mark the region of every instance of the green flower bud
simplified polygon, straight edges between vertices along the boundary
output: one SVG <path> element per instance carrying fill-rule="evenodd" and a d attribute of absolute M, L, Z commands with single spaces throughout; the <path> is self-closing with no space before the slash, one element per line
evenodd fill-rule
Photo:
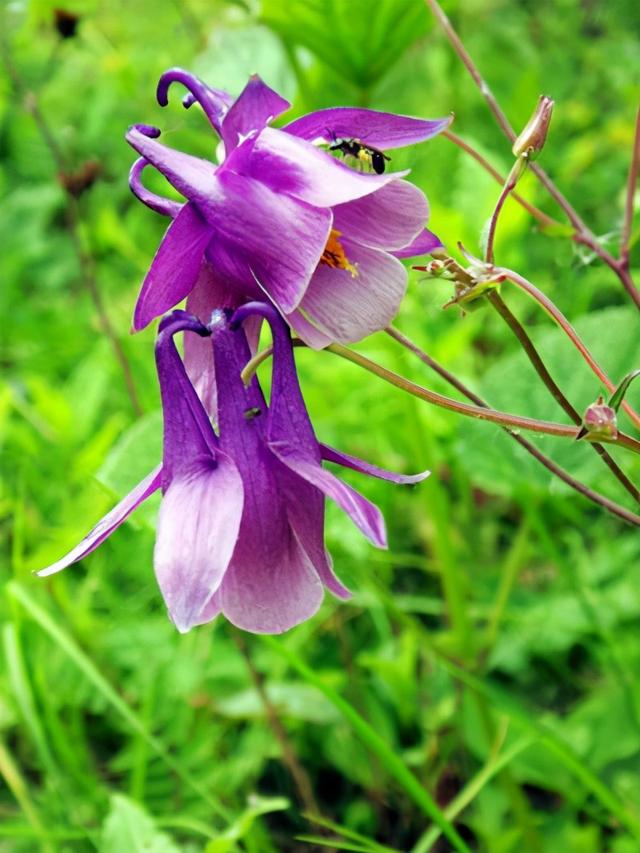
<path fill-rule="evenodd" d="M 515 156 L 527 160 L 532 160 L 536 158 L 543 147 L 545 143 L 553 109 L 554 101 L 545 95 L 541 95 L 536 108 L 532 116 L 525 127 L 513 143 L 512 151 Z"/>

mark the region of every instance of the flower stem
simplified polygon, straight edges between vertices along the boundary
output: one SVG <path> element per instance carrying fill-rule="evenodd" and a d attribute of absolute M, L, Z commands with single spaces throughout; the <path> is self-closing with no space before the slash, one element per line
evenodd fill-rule
<path fill-rule="evenodd" d="M 529 419 L 506 415 L 509 424 L 497 419 L 494 415 L 502 416 L 504 413 L 494 412 L 482 398 L 466 387 L 463 383 L 391 325 L 384 330 L 399 343 L 414 354 L 462 394 L 475 403 L 478 408 L 470 407 L 424 389 L 346 348 L 335 344 L 327 349 L 369 370 L 372 366 L 378 369 L 371 371 L 385 380 L 420 398 L 441 406 L 443 400 L 455 405 L 454 411 L 481 418 L 484 408 L 485 419 L 499 423 L 512 438 L 554 475 L 583 496 L 633 525 L 640 526 L 640 516 L 628 510 L 589 488 L 573 477 L 512 428 L 516 419 L 516 427 L 531 428 L 530 424 L 538 423 L 546 426 L 545 422 L 536 422 Z M 260 365 L 273 355 L 273 347 L 269 346 L 252 357 L 240 374 L 246 385 Z M 616 441 L 640 454 L 640 442 L 626 435 L 619 434 Z M 576 438 L 577 428 L 551 424 L 555 428 L 552 434 Z M 293 347 L 307 347 L 301 339 L 292 339 Z M 453 408 L 447 404 L 444 408 Z"/>
<path fill-rule="evenodd" d="M 485 250 L 485 262 L 491 264 L 494 262 L 494 243 L 496 230 L 499 217 L 505 202 L 512 191 L 515 187 L 519 178 L 526 167 L 526 162 L 518 158 L 514 164 L 509 175 L 506 180 L 497 202 L 490 221 Z"/>
<path fill-rule="evenodd" d="M 621 518 L 635 525 L 640 526 L 640 516 L 629 511 L 584 485 L 574 478 L 520 434 L 505 426 L 505 431 L 531 455 L 553 474 L 583 496 Z M 487 403 L 459 380 L 438 362 L 421 349 L 395 327 L 389 326 L 385 330 L 390 336 L 413 354 L 466 397 L 478 405 L 486 407 Z"/>
<path fill-rule="evenodd" d="M 640 308 L 640 291 L 636 288 L 624 258 L 618 260 L 605 250 L 570 203 L 542 168 L 535 163 L 531 163 L 531 169 L 543 186 L 564 212 L 575 230 L 572 240 L 588 247 L 616 274 L 633 302 Z M 449 19 L 436 0 L 425 0 L 426 4 L 432 12 L 455 51 L 467 69 L 505 136 L 511 143 L 515 140 L 516 134 L 488 85 L 480 73 L 453 27 Z M 634 162 L 632 157 L 632 169 L 629 179 L 633 178 Z"/>
<path fill-rule="evenodd" d="M 574 345 L 594 373 L 611 393 L 615 390 L 615 385 L 599 365 L 580 338 L 575 330 L 568 320 L 549 298 L 533 284 L 522 276 L 515 272 L 505 268 L 495 267 L 494 272 L 497 278 L 505 279 L 515 284 L 535 300 L 564 332 Z M 636 426 L 640 426 L 640 417 L 629 404 L 623 403 L 625 410 Z"/>
<path fill-rule="evenodd" d="M 340 344 L 335 343 L 328 346 L 325 351 L 331 352 L 360 366 L 391 384 L 427 402 L 460 414 L 482 420 L 486 420 L 504 426 L 517 428 L 554 436 L 575 439 L 578 433 L 577 427 L 507 413 L 487 407 L 466 404 L 429 390 L 385 368 L 363 355 Z M 617 438 L 610 441 L 640 454 L 640 441 L 620 432 Z"/>
<path fill-rule="evenodd" d="M 489 174 L 501 185 L 505 184 L 506 180 L 480 153 L 464 140 L 449 130 L 444 130 L 442 135 L 478 162 L 485 170 Z M 565 227 L 562 223 L 548 215 L 533 205 L 517 193 L 513 192 L 511 197 L 516 201 L 534 217 L 544 227 L 555 228 L 561 228 Z"/>
<path fill-rule="evenodd" d="M 283 760 L 291 776 L 296 788 L 301 805 L 310 816 L 321 814 L 313 792 L 313 788 L 308 774 L 302 765 L 289 738 L 275 706 L 266 690 L 264 676 L 256 667 L 241 631 L 231 626 L 231 636 L 233 641 L 245 662 L 254 686 L 263 705 L 268 723 L 281 749 Z"/>
<path fill-rule="evenodd" d="M 634 200 L 640 166 L 640 107 L 636 117 L 635 133 L 627 185 L 624 219 L 621 233 L 620 252 L 620 265 L 624 270 L 629 271 L 629 250 L 634 210 Z"/>
<path fill-rule="evenodd" d="M 488 300 L 494 308 L 502 317 L 512 330 L 537 373 L 554 398 L 569 417 L 579 427 L 582 423 L 582 418 L 564 394 L 550 374 L 527 332 L 519 321 L 511 311 L 497 291 L 493 290 L 488 293 Z M 622 470 L 604 447 L 599 443 L 595 442 L 591 445 L 621 484 L 636 501 L 640 501 L 640 490 L 636 487 Z"/>

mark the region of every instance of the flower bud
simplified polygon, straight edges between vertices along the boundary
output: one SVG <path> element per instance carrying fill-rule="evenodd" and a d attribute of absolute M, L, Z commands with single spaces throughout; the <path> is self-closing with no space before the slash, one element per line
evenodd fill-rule
<path fill-rule="evenodd" d="M 535 111 L 525 127 L 513 143 L 512 151 L 515 156 L 530 160 L 535 159 L 544 146 L 551 118 L 554 102 L 551 98 L 541 94 Z"/>
<path fill-rule="evenodd" d="M 615 439 L 618 433 L 616 412 L 613 408 L 605 403 L 603 397 L 599 396 L 597 400 L 588 407 L 583 417 L 583 433 L 596 438 L 604 438 Z"/>

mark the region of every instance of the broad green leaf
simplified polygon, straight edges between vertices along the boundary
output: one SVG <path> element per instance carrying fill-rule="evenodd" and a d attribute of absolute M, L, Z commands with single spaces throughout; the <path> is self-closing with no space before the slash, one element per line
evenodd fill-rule
<path fill-rule="evenodd" d="M 114 794 L 111 798 L 111 806 L 103 826 L 100 848 L 100 853 L 156 853 L 179 853 L 180 849 L 167 834 L 158 830 L 153 820 L 146 811 L 135 802 L 121 794 Z"/>
<path fill-rule="evenodd" d="M 291 44 L 307 48 L 335 72 L 364 90 L 374 85 L 399 58 L 409 45 L 426 32 L 429 20 L 425 5 L 414 0 L 378 0 L 374 3 L 361 0 L 346 3 L 333 0 L 291 0 L 285 4 L 278 0 L 261 0 L 261 18 Z"/>

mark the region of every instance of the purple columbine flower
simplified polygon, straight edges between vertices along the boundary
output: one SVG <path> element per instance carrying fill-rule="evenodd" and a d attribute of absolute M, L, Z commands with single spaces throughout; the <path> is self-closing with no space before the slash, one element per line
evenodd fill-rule
<path fill-rule="evenodd" d="M 406 290 L 407 274 L 398 258 L 425 254 L 441 246 L 439 239 L 424 227 L 430 213 L 425 195 L 415 186 L 401 179 L 408 173 L 362 174 L 344 164 L 317 145 L 330 145 L 337 139 L 358 139 L 375 148 L 388 150 L 428 139 L 446 128 L 451 118 L 430 121 L 358 108 L 342 107 L 321 110 L 298 119 L 278 130 L 268 125 L 291 105 L 254 75 L 236 100 L 181 69 L 172 69 L 160 78 L 157 94 L 160 105 L 167 105 L 169 87 L 176 81 L 188 89 L 185 106 L 199 102 L 220 139 L 220 165 L 170 148 L 157 141 L 159 129 L 137 124 L 128 131 L 127 140 L 141 156 L 131 169 L 130 184 L 134 193 L 148 206 L 172 220 L 144 281 L 134 314 L 134 330 L 140 329 L 191 294 L 187 309 L 205 316 L 218 306 L 234 307 L 249 299 L 270 299 L 292 327 L 310 346 L 320 348 L 333 341 L 352 342 L 389 325 Z M 152 163 L 187 201 L 184 205 L 149 192 L 141 182 L 142 170 Z M 191 355 L 187 351 L 187 366 L 192 376 Z"/>
<path fill-rule="evenodd" d="M 386 548 L 385 524 L 379 509 L 321 465 L 323 459 L 396 483 L 416 483 L 428 475 L 400 476 L 339 452 L 317 441 L 300 392 L 288 328 L 273 308 L 265 303 L 250 303 L 237 310 L 229 323 L 226 311 L 216 310 L 208 327 L 185 311 L 175 311 L 161 322 L 155 351 L 164 413 L 163 463 L 123 499 L 69 554 L 38 574 L 49 576 L 84 557 L 100 545 L 149 494 L 162 487 L 154 561 L 159 586 L 176 627 L 183 632 L 222 613 L 239 628 L 259 633 L 281 633 L 313 615 L 321 604 L 324 586 L 341 599 L 350 593 L 335 576 L 324 543 L 324 496 L 332 498 L 376 547 Z M 218 431 L 217 435 L 186 373 L 172 337 L 181 331 L 209 338 L 218 377 Z M 257 316 L 266 318 L 271 325 L 274 347 L 271 401 L 268 407 L 255 375 L 246 388 L 239 374 L 251 356 L 243 324 Z"/>

